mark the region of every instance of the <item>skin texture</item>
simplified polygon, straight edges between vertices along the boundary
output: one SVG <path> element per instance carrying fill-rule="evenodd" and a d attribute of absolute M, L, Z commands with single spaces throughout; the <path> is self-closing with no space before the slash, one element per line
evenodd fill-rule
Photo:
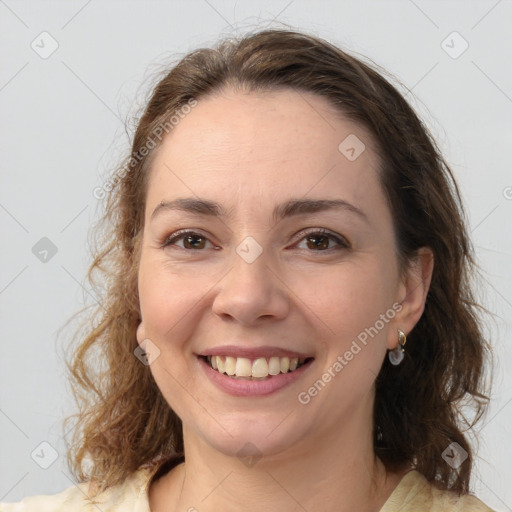
<path fill-rule="evenodd" d="M 423 249 L 404 276 L 398 267 L 392 219 L 378 177 L 378 159 L 372 139 L 363 128 L 343 118 L 320 96 L 288 90 L 260 93 L 229 90 L 204 98 L 165 138 L 154 159 L 149 179 L 139 273 L 139 287 L 142 321 L 137 333 L 139 343 L 148 338 L 161 351 L 150 367 L 161 392 L 183 421 L 186 463 L 169 472 L 150 488 L 151 510 L 241 510 L 316 510 L 320 502 L 323 510 L 379 510 L 406 470 L 388 474 L 373 452 L 372 425 L 374 382 L 387 351 L 397 346 L 397 328 L 410 333 L 423 311 L 433 265 L 430 251 Z M 236 397 L 219 390 L 205 375 L 196 355 L 222 345 L 253 347 L 267 345 L 298 351 L 315 358 L 302 377 L 276 393 L 262 397 Z M 402 307 L 307 405 L 296 398 L 324 374 L 364 329 L 374 325 L 394 304 Z M 343 199 L 363 212 L 364 217 L 344 208 L 273 220 L 272 211 L 277 204 L 298 199 Z M 208 199 L 222 204 L 229 216 L 215 217 L 162 209 L 152 220 L 152 213 L 160 202 L 185 197 Z M 322 227 L 350 244 L 348 249 L 331 239 L 327 250 L 318 249 L 306 238 Z M 185 248 L 184 239 L 162 248 L 169 235 L 186 227 L 199 234 L 199 249 Z M 367 148 L 352 162 L 337 147 L 349 134 L 355 134 Z M 250 264 L 237 254 L 236 247 L 250 235 L 263 249 L 259 257 Z M 235 454 L 249 442 L 262 457 L 250 468 Z"/>

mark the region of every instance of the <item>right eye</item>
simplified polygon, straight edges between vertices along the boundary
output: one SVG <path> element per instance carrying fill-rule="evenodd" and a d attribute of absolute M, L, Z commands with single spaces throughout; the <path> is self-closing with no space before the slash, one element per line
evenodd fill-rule
<path fill-rule="evenodd" d="M 165 238 L 165 239 L 161 246 L 164 248 L 170 246 L 176 246 L 181 249 L 188 250 L 200 250 L 205 248 L 206 243 L 210 243 L 215 249 L 215 247 L 207 238 L 200 234 L 196 232 L 188 230 L 181 230 Z M 182 240 L 183 240 L 183 246 L 176 245 L 176 242 Z"/>

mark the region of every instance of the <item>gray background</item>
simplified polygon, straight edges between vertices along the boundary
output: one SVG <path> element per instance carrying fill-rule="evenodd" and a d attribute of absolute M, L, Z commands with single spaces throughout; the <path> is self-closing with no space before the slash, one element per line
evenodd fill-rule
<path fill-rule="evenodd" d="M 510 220 L 512 216 L 511 131 L 512 97 L 512 47 L 509 40 L 512 12 L 511 1 L 322 1 L 240 1 L 198 0 L 183 2 L 83 1 L 47 2 L 0 0 L 0 49 L 1 166 L 0 211 L 1 236 L 0 269 L 0 501 L 15 501 L 26 495 L 57 492 L 73 484 L 65 462 L 62 419 L 74 410 L 62 355 L 73 328 L 60 329 L 82 305 L 95 303 L 85 279 L 88 255 L 88 231 L 102 204 L 92 195 L 127 146 L 123 122 L 141 107 L 150 76 L 170 59 L 200 46 L 210 45 L 219 37 L 282 23 L 313 32 L 353 52 L 366 55 L 393 73 L 404 85 L 402 90 L 427 122 L 456 173 L 467 205 L 472 235 L 485 278 L 480 298 L 494 315 L 487 328 L 497 357 L 491 409 L 482 424 L 473 490 L 496 510 L 512 510 L 510 478 L 512 447 L 512 376 L 505 371 L 512 366 L 511 331 L 512 293 Z M 46 236 L 58 250 L 48 253 Z M 59 46 L 51 56 L 52 43 Z"/>

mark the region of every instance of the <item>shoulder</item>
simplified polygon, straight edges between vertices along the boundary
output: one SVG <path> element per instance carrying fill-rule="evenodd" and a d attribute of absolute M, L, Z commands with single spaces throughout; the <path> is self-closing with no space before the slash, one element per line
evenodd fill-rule
<path fill-rule="evenodd" d="M 396 510 L 404 512 L 495 512 L 486 505 L 475 496 L 469 494 L 460 496 L 451 491 L 445 491 L 438 489 L 428 482 L 427 479 L 419 472 L 414 470 L 407 473 L 402 479 L 399 484 L 385 503 L 380 512 L 396 512 Z"/>
<path fill-rule="evenodd" d="M 0 512 L 96 512 L 100 510 L 104 512 L 124 512 L 128 511 L 139 512 L 149 512 L 149 504 L 147 496 L 147 488 L 154 470 L 146 467 L 140 469 L 134 473 L 123 483 L 112 487 L 101 493 L 92 500 L 89 496 L 89 483 L 85 482 L 68 488 L 58 494 L 50 495 L 39 495 L 27 497 L 17 503 L 0 503 Z"/>

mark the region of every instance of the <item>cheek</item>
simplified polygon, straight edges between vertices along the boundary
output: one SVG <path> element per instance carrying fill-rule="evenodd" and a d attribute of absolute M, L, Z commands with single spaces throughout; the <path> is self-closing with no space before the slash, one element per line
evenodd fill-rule
<path fill-rule="evenodd" d="M 160 345 L 167 341 L 174 339 L 180 339 L 187 315 L 193 314 L 194 307 L 199 303 L 202 294 L 198 292 L 197 287 L 193 285 L 195 279 L 179 275 L 171 269 L 162 267 L 161 263 L 142 258 L 139 276 L 139 296 L 142 315 L 146 329 L 146 336 Z"/>
<path fill-rule="evenodd" d="M 297 276 L 293 289 L 297 290 L 297 294 L 307 305 L 318 320 L 318 324 L 324 324 L 329 337 L 342 343 L 349 337 L 356 336 L 359 332 L 372 325 L 392 306 L 393 288 L 392 276 L 384 271 L 382 263 L 377 258 L 369 257 L 358 262 L 345 262 L 339 265 L 317 271 L 306 280 L 303 275 Z"/>
<path fill-rule="evenodd" d="M 159 388 L 170 405 L 180 418 L 187 418 L 193 408 L 197 398 L 189 400 L 191 391 L 195 388 L 189 380 L 193 372 L 188 365 L 192 364 L 190 358 L 186 358 L 187 341 L 190 331 L 190 320 L 198 300 L 198 294 L 194 286 L 190 286 L 190 278 L 181 277 L 174 272 L 167 268 L 163 268 L 160 262 L 152 260 L 148 257 L 142 257 L 139 273 L 139 297 L 142 316 L 145 328 L 145 336 L 151 340 L 158 348 L 158 357 L 150 364 L 150 370 Z M 189 393 L 183 393 L 183 389 L 188 389 Z"/>
<path fill-rule="evenodd" d="M 379 258 L 369 256 L 360 259 L 358 263 L 347 262 L 316 275 L 316 287 L 310 287 L 307 302 L 308 306 L 314 314 L 318 339 L 323 345 L 316 378 L 325 377 L 330 380 L 332 374 L 337 375 L 332 380 L 333 384 L 324 398 L 338 404 L 339 396 L 349 392 L 351 398 L 346 403 L 356 403 L 364 398 L 371 388 L 375 377 L 379 372 L 386 350 L 386 335 L 395 312 L 392 308 L 393 298 L 393 273 L 385 267 Z M 304 286 L 299 279 L 296 286 Z"/>

